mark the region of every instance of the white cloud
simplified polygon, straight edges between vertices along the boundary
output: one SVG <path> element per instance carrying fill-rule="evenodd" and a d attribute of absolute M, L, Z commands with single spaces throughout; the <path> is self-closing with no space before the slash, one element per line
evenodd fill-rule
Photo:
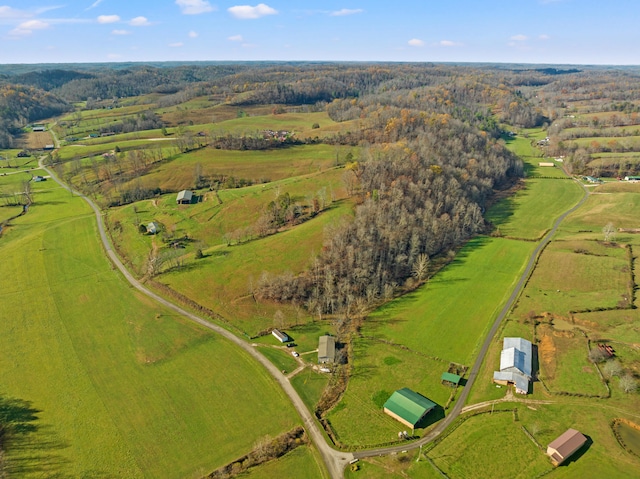
<path fill-rule="evenodd" d="M 32 34 L 34 30 L 40 30 L 48 28 L 50 25 L 49 23 L 38 20 L 30 20 L 20 24 L 14 29 L 8 33 L 12 36 L 24 36 Z"/>
<path fill-rule="evenodd" d="M 549 40 L 550 38 L 550 36 L 546 34 L 542 34 L 537 37 L 541 40 Z"/>
<path fill-rule="evenodd" d="M 192 30 L 192 32 L 191 30 L 188 34 L 188 36 L 191 38 L 196 38 L 198 37 L 198 33 Z"/>
<path fill-rule="evenodd" d="M 103 0 L 96 0 L 91 6 L 86 9 L 85 10 L 85 11 L 88 10 L 95 8 L 102 3 Z"/>
<path fill-rule="evenodd" d="M 408 41 L 408 45 L 415 47 L 421 47 L 425 45 L 425 42 L 422 40 L 415 38 Z"/>
<path fill-rule="evenodd" d="M 527 36 L 522 34 L 518 34 L 511 37 L 510 36 L 510 40 L 519 42 L 528 40 L 528 38 Z"/>
<path fill-rule="evenodd" d="M 343 9 L 336 11 L 331 12 L 330 15 L 333 16 L 344 16 L 362 13 L 365 11 L 362 9 L 349 9 L 343 8 Z"/>
<path fill-rule="evenodd" d="M 186 15 L 195 15 L 210 12 L 216 9 L 212 6 L 211 6 L 209 2 L 205 0 L 176 0 L 175 2 L 180 8 L 182 13 Z"/>
<path fill-rule="evenodd" d="M 270 15 L 274 15 L 279 12 L 265 4 L 261 3 L 255 6 L 245 5 L 241 5 L 235 6 L 228 8 L 228 12 L 235 17 L 239 19 L 256 19 L 265 16 Z"/>
<path fill-rule="evenodd" d="M 139 16 L 134 18 L 129 21 L 129 25 L 134 26 L 147 26 L 151 25 L 151 24 L 146 17 L 142 16 Z"/>
<path fill-rule="evenodd" d="M 462 46 L 462 43 L 452 41 L 448 40 L 442 40 L 437 44 L 444 47 L 449 47 Z"/>
<path fill-rule="evenodd" d="M 13 8 L 8 6 L 0 6 L 0 19 L 10 19 L 23 18 L 29 16 L 26 12 L 19 10 Z"/>
<path fill-rule="evenodd" d="M 128 31 L 120 29 L 117 29 L 110 32 L 114 35 L 128 35 L 132 33 Z"/>
<path fill-rule="evenodd" d="M 182 42 L 174 42 L 176 43 L 171 43 L 167 46 L 174 48 L 178 48 L 184 46 L 184 43 Z"/>
<path fill-rule="evenodd" d="M 228 40 L 232 41 L 241 42 L 243 41 L 243 39 L 242 35 L 236 35 L 228 37 Z"/>
<path fill-rule="evenodd" d="M 98 24 L 99 23 L 104 24 L 115 23 L 120 21 L 120 17 L 117 15 L 101 15 L 97 17 Z"/>

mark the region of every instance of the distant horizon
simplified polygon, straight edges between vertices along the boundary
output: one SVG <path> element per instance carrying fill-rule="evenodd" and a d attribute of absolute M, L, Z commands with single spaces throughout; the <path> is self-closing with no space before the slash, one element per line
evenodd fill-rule
<path fill-rule="evenodd" d="M 171 64 L 193 65 L 202 64 L 328 64 L 424 64 L 459 66 L 494 66 L 537 67 L 588 68 L 620 68 L 625 69 L 640 68 L 640 64 L 600 64 L 552 63 L 504 62 L 478 61 L 418 61 L 364 60 L 267 60 L 146 60 L 124 61 L 56 62 L 34 62 L 12 63 L 0 63 L 0 67 L 23 66 L 38 66 L 81 65 L 85 66 L 96 65 L 131 65 L 142 66 L 146 65 Z"/>
<path fill-rule="evenodd" d="M 517 2 L 504 0 L 431 2 L 422 0 L 400 0 L 393 3 L 358 0 L 325 0 L 321 1 L 265 0 L 248 4 L 225 0 L 140 0 L 135 2 L 122 0 L 69 0 L 64 4 L 56 4 L 51 0 L 0 0 L 0 65 L 170 62 L 249 62 L 468 63 L 546 65 L 640 66 L 636 19 L 640 17 L 640 2 L 611 0 L 605 5 L 597 0 L 521 0 Z"/>

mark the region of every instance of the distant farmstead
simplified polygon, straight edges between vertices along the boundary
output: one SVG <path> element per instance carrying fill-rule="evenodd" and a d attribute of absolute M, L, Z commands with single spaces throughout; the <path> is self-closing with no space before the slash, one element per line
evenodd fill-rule
<path fill-rule="evenodd" d="M 384 412 L 413 430 L 426 414 L 430 412 L 436 405 L 435 403 L 408 388 L 403 388 L 394 392 L 390 398 L 386 401 L 383 407 Z"/>
<path fill-rule="evenodd" d="M 273 329 L 272 331 L 272 335 L 281 342 L 283 343 L 289 341 L 289 339 L 288 335 L 282 332 L 277 329 Z"/>
<path fill-rule="evenodd" d="M 319 338 L 318 355 L 318 363 L 333 363 L 335 360 L 335 353 L 336 349 L 335 344 L 335 338 L 328 335 L 324 335 Z"/>
<path fill-rule="evenodd" d="M 560 465 L 578 450 L 587 442 L 587 438 L 580 432 L 574 429 L 569 429 L 548 445 L 546 452 L 555 466 Z"/>
<path fill-rule="evenodd" d="M 532 346 L 531 342 L 522 338 L 505 337 L 503 344 L 503 348 L 500 359 L 500 371 L 494 371 L 493 381 L 498 384 L 506 385 L 510 384 L 514 384 L 516 389 L 516 393 L 523 394 L 528 394 L 529 384 L 532 378 Z"/>
<path fill-rule="evenodd" d="M 191 204 L 193 196 L 193 193 L 189 190 L 183 190 L 178 193 L 176 200 L 177 204 Z"/>

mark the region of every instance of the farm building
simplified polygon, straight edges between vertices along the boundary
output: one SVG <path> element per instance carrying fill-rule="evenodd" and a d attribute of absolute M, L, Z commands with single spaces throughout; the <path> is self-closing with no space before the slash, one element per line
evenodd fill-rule
<path fill-rule="evenodd" d="M 636 181 L 640 181 L 640 176 L 625 176 L 624 179 L 626 181 L 631 181 L 635 182 Z"/>
<path fill-rule="evenodd" d="M 385 403 L 383 407 L 384 412 L 413 430 L 423 417 L 437 405 L 423 396 L 407 388 L 403 388 L 395 391 Z"/>
<path fill-rule="evenodd" d="M 441 375 L 441 380 L 443 384 L 447 384 L 453 386 L 457 386 L 462 378 L 459 375 L 447 372 L 446 372 Z"/>
<path fill-rule="evenodd" d="M 151 221 L 146 227 L 147 233 L 155 235 L 156 234 L 160 231 L 160 226 L 157 222 Z"/>
<path fill-rule="evenodd" d="M 289 341 L 289 339 L 288 335 L 282 332 L 277 329 L 273 329 L 272 331 L 272 335 L 281 342 L 283 343 Z"/>
<path fill-rule="evenodd" d="M 190 204 L 192 200 L 193 196 L 193 193 L 189 190 L 183 190 L 178 193 L 176 200 L 177 204 Z"/>
<path fill-rule="evenodd" d="M 34 125 L 32 129 L 33 132 L 42 132 L 46 131 L 45 126 L 39 125 Z"/>
<path fill-rule="evenodd" d="M 529 384 L 532 377 L 532 346 L 531 342 L 522 338 L 517 338 L 505 337 L 503 343 L 503 348 L 500 359 L 500 371 L 494 371 L 493 382 L 504 385 L 514 384 L 516 388 L 516 392 L 520 394 L 528 394 Z"/>
<path fill-rule="evenodd" d="M 575 429 L 568 429 L 568 430 L 548 445 L 546 454 L 549 456 L 553 464 L 557 466 L 561 464 L 585 444 L 587 440 L 585 436 Z"/>
<path fill-rule="evenodd" d="M 555 167 L 555 164 L 551 162 L 539 162 L 539 167 Z"/>
<path fill-rule="evenodd" d="M 38 175 L 34 176 L 33 175 L 32 181 L 37 182 L 41 182 L 46 180 L 46 178 L 42 176 Z"/>
<path fill-rule="evenodd" d="M 335 360 L 335 354 L 336 350 L 335 343 L 335 338 L 328 335 L 324 335 L 319 337 L 318 356 L 318 363 L 333 363 Z"/>

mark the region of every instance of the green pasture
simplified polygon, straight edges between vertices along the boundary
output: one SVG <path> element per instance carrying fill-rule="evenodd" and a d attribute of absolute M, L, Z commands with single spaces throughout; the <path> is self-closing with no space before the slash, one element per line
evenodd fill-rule
<path fill-rule="evenodd" d="M 281 371 L 286 374 L 290 373 L 298 367 L 298 363 L 292 355 L 292 350 L 285 347 L 284 349 L 269 346 L 263 347 L 257 349 Z"/>
<path fill-rule="evenodd" d="M 305 270 L 313 255 L 318 253 L 322 246 L 324 229 L 327 225 L 334 224 L 351 212 L 351 203 L 337 203 L 329 209 L 311 220 L 292 228 L 273 235 L 229 247 L 224 245 L 214 247 L 204 250 L 205 257 L 199 260 L 189 261 L 184 268 L 172 270 L 160 276 L 159 280 L 174 289 L 222 315 L 247 334 L 253 335 L 264 329 L 273 326 L 275 313 L 280 309 L 286 317 L 285 328 L 291 325 L 304 323 L 309 320 L 305 312 L 296 309 L 292 305 L 255 302 L 250 292 L 264 271 L 276 274 L 291 271 L 295 274 Z"/>
<path fill-rule="evenodd" d="M 439 406 L 426 416 L 425 422 L 416 429 L 416 435 L 421 435 L 430 425 L 444 417 L 443 410 L 454 388 L 441 384 L 440 377 L 449 367 L 449 361 L 432 359 L 401 347 L 388 344 L 377 339 L 364 336 L 355 340 L 354 344 L 353 367 L 347 389 L 339 404 L 331 410 L 327 417 L 341 443 L 350 446 L 371 446 L 397 440 L 397 433 L 408 428 L 384 413 L 383 404 L 395 390 L 408 387 L 435 402 Z"/>
<path fill-rule="evenodd" d="M 428 355 L 470 366 L 491 324 L 511 293 L 536 243 L 509 240 L 500 238 L 477 237 L 469 241 L 458 253 L 455 260 L 440 271 L 421 288 L 383 306 L 367 318 L 363 328 L 363 334 L 391 341 Z"/>
<path fill-rule="evenodd" d="M 257 479 L 288 478 L 294 477 L 301 479 L 321 479 L 329 477 L 327 472 L 321 459 L 315 451 L 310 446 L 300 446 L 289 453 L 282 457 L 255 468 L 250 469 L 247 473 L 242 474 L 242 478 Z"/>
<path fill-rule="evenodd" d="M 282 328 L 280 330 L 286 333 L 294 344 L 296 345 L 294 349 L 301 354 L 305 354 L 305 359 L 314 361 L 318 358 L 315 353 L 307 355 L 304 353 L 310 353 L 318 349 L 318 341 L 320 336 L 325 335 L 331 335 L 335 336 L 335 325 L 329 320 L 315 321 L 306 323 L 288 326 L 286 329 Z M 269 333 L 260 337 L 252 338 L 252 342 L 263 345 L 278 345 L 282 344 Z"/>
<path fill-rule="evenodd" d="M 331 120 L 326 112 L 314 112 L 312 113 L 290 113 L 249 116 L 224 121 L 216 124 L 216 126 L 234 134 L 248 132 L 253 132 L 267 129 L 288 131 L 295 134 L 300 137 L 315 136 L 314 132 L 322 128 L 337 124 Z M 319 129 L 312 129 L 312 125 L 316 123 L 319 125 Z"/>
<path fill-rule="evenodd" d="M 640 317 L 637 309 L 619 309 L 610 311 L 597 311 L 585 313 L 579 313 L 574 315 L 580 328 L 588 332 L 589 336 L 594 339 L 600 339 L 615 338 L 618 344 L 625 344 L 634 347 L 634 345 L 640 344 L 640 332 L 637 327 L 637 323 Z M 620 357 L 626 348 L 622 348 L 617 357 Z"/>
<path fill-rule="evenodd" d="M 255 437 L 279 434 L 297 424 L 297 419 L 285 396 L 263 369 L 237 347 L 188 322 L 131 289 L 106 260 L 97 236 L 94 216 L 84 202 L 61 189 L 49 189 L 36 193 L 40 200 L 4 234 L 0 243 L 3 258 L 0 282 L 3 306 L 0 310 L 0 365 L 3 395 L 29 401 L 39 411 L 38 428 L 27 441 L 8 449 L 6 457 L 10 464 L 25 464 L 22 477 L 81 476 L 160 477 L 199 477 L 252 449 Z"/>
<path fill-rule="evenodd" d="M 59 149 L 58 154 L 60 161 L 66 161 L 100 155 L 104 153 L 113 152 L 116 146 L 122 151 L 126 151 L 146 148 L 167 147 L 172 143 L 171 139 L 167 141 L 153 141 L 150 139 L 138 139 L 122 141 L 122 142 L 113 140 L 113 137 L 107 137 L 112 139 L 111 142 L 92 145 L 86 144 L 71 144 Z"/>
<path fill-rule="evenodd" d="M 309 410 L 313 412 L 317 404 L 320 399 L 325 388 L 329 381 L 329 377 L 328 373 L 319 373 L 314 371 L 310 368 L 306 368 L 291 379 L 291 383 L 298 393 Z M 315 361 L 316 357 L 313 358 Z"/>
<path fill-rule="evenodd" d="M 434 447 L 425 451 L 417 463 L 418 451 L 412 451 L 408 453 L 368 459 L 360 462 L 360 471 L 353 473 L 347 469 L 346 478 L 408 477 L 414 479 L 434 479 L 444 477 L 424 458 L 425 454 L 449 479 L 462 479 L 474 477 L 508 478 L 515 477 L 526 479 L 540 475 L 546 478 L 607 477 L 622 479 L 635 477 L 640 466 L 640 460 L 622 450 L 611 431 L 609 424 L 615 417 L 620 417 L 615 410 L 596 402 L 583 401 L 578 404 L 526 405 L 514 403 L 496 406 L 495 411 L 517 407 L 516 417 L 512 411 L 480 414 L 468 418 Z M 561 466 L 554 469 L 545 452 L 546 446 L 569 428 L 576 428 L 588 437 L 587 445 Z M 527 436 L 522 427 L 534 436 L 541 449 Z"/>
<path fill-rule="evenodd" d="M 629 295 L 628 283 L 631 279 L 625 250 L 620 247 L 605 247 L 595 241 L 553 241 L 544 251 L 519 301 L 516 312 L 520 317 L 531 311 L 538 313 L 547 312 L 567 317 L 570 311 L 592 310 L 598 308 L 614 308 Z"/>
<path fill-rule="evenodd" d="M 440 469 L 450 478 L 484 477 L 499 478 L 528 478 L 535 477 L 552 467 L 547 458 L 525 434 L 511 412 L 500 412 L 492 415 L 488 414 L 477 415 L 468 419 L 445 439 L 427 454 Z M 418 463 L 420 468 L 432 468 L 427 462 Z"/>
<path fill-rule="evenodd" d="M 594 365 L 588 359 L 589 350 L 586 337 L 577 330 L 563 331 L 559 332 L 547 326 L 540 326 L 538 335 L 542 338 L 539 343 L 538 352 L 540 367 L 540 375 L 549 389 L 554 392 L 561 391 L 589 395 L 599 395 L 606 396 L 607 392 Z"/>
<path fill-rule="evenodd" d="M 593 146 L 608 148 L 616 144 L 621 146 L 626 149 L 632 149 L 636 152 L 640 146 L 640 136 L 634 135 L 621 137 L 617 136 L 601 137 L 581 138 L 570 140 L 564 140 L 565 145 L 573 144 L 579 147 L 585 148 L 589 148 Z"/>
<path fill-rule="evenodd" d="M 226 244 L 224 236 L 237 230 L 249 227 L 257 221 L 266 206 L 280 195 L 289 194 L 293 201 L 307 205 L 309 196 L 324 191 L 329 200 L 333 194 L 336 198 L 344 198 L 345 194 L 341 179 L 342 169 L 333 169 L 321 173 L 298 178 L 287 179 L 269 184 L 214 192 L 204 190 L 195 192 L 201 200 L 191 205 L 175 205 L 175 194 L 169 194 L 156 198 L 109 210 L 108 223 L 114 231 L 113 238 L 120 252 L 137 273 L 144 274 L 149 251 L 154 243 L 158 247 L 162 247 L 161 234 L 155 237 L 141 234 L 138 229 L 138 225 L 155 221 L 161 224 L 165 232 L 172 232 L 177 239 L 186 235 L 193 241 L 188 244 L 185 254 L 191 253 L 196 248 L 215 248 L 210 252 L 212 256 L 227 255 L 226 250 L 220 248 Z M 333 203 L 330 210 L 322 213 L 315 221 L 337 209 L 345 214 L 351 209 L 351 203 L 344 201 Z M 321 238 L 317 238 L 312 241 L 317 245 L 315 251 L 319 251 Z M 240 245 L 234 244 L 234 248 L 243 248 L 244 244 Z M 291 252 L 294 257 L 299 253 Z M 334 214 L 331 218 L 338 219 Z"/>
<path fill-rule="evenodd" d="M 552 405 L 536 405 L 529 407 L 520 404 L 504 405 L 499 408 L 517 407 L 517 421 L 512 412 L 480 414 L 469 418 L 427 454 L 451 479 L 471 477 L 487 477 L 504 478 L 513 477 L 530 478 L 549 471 L 544 477 L 555 478 L 596 477 L 630 478 L 635 477 L 640 461 L 623 451 L 618 445 L 609 427 L 609 422 L 616 416 L 614 411 L 600 408 L 596 402 L 589 405 L 585 402 L 582 406 Z M 543 448 L 569 428 L 576 428 L 592 440 L 566 463 L 554 469 L 544 451 L 539 449 L 522 429 L 526 428 Z M 429 464 L 422 461 L 411 468 L 430 468 Z M 410 473 L 408 477 L 422 477 L 416 474 Z"/>
<path fill-rule="evenodd" d="M 492 222 L 501 235 L 514 238 L 520 238 L 532 240 L 540 239 L 552 226 L 558 216 L 579 201 L 583 194 L 582 188 L 574 181 L 558 179 L 538 179 L 528 179 L 524 184 L 524 187 L 511 196 L 502 200 L 488 209 L 486 216 L 487 220 Z"/>
<path fill-rule="evenodd" d="M 593 135 L 593 132 L 597 130 L 604 130 L 610 135 L 606 138 L 624 138 L 628 136 L 640 136 L 640 125 L 631 125 L 611 127 L 612 126 L 603 125 L 599 127 L 591 127 L 587 126 L 583 127 L 576 127 L 563 129 L 559 135 L 559 138 L 564 141 L 570 140 L 577 136 L 585 138 L 590 138 L 596 140 L 602 137 Z"/>
<path fill-rule="evenodd" d="M 341 160 L 352 150 L 346 147 L 336 147 L 328 145 L 302 145 L 268 150 L 250 151 L 219 150 L 212 148 L 206 148 L 178 155 L 174 160 L 164 163 L 151 171 L 140 180 L 144 186 L 161 188 L 165 190 L 177 190 L 193 186 L 196 168 L 199 168 L 203 176 L 223 177 L 233 177 L 237 180 L 249 180 L 254 183 L 262 183 L 321 172 L 336 166 L 338 156 Z"/>

